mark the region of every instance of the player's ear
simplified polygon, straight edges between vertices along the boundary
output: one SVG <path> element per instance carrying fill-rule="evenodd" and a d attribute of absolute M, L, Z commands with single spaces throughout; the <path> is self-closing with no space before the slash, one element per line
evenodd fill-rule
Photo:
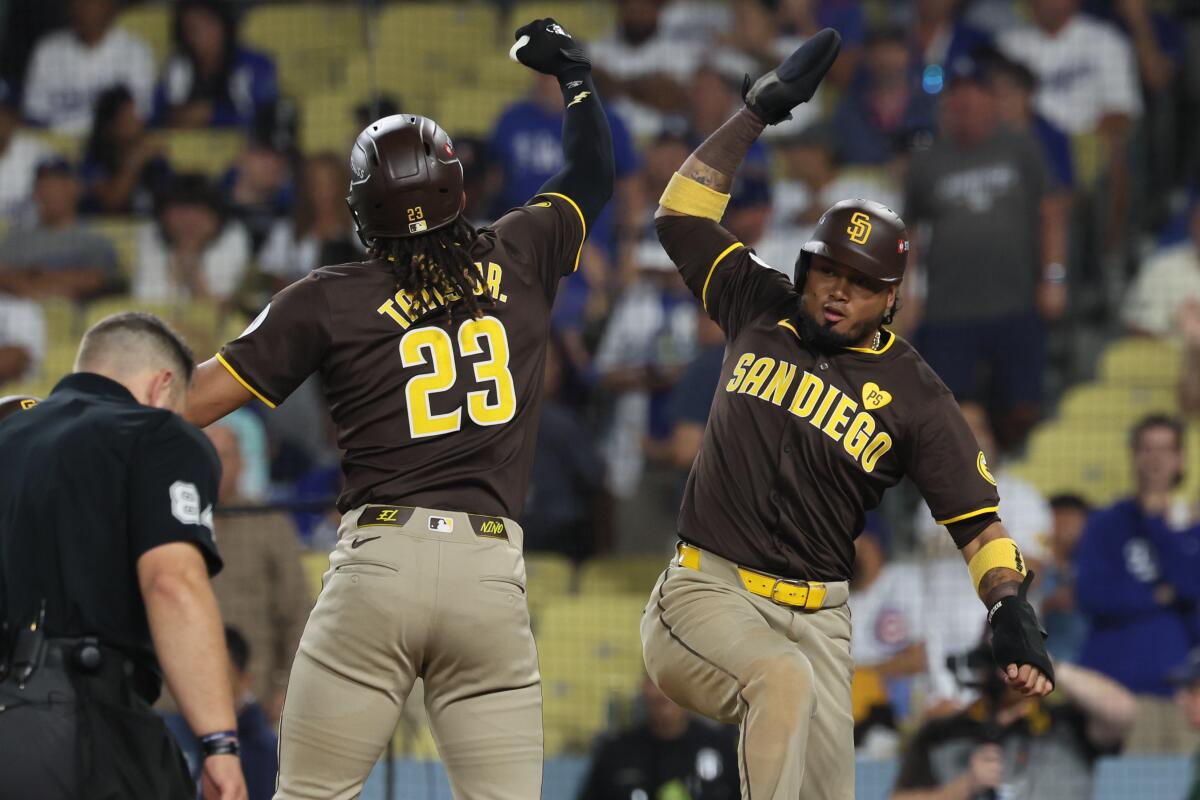
<path fill-rule="evenodd" d="M 154 407 L 178 412 L 182 410 L 186 397 L 186 387 L 176 377 L 172 370 L 164 368 L 155 371 L 151 376 L 146 387 L 147 405 Z"/>

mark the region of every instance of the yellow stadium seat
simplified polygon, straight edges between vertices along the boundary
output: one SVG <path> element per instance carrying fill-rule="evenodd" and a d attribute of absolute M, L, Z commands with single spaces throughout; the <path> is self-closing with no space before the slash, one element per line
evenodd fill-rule
<path fill-rule="evenodd" d="M 111 314 L 127 311 L 142 311 L 155 314 L 176 329 L 198 356 L 203 359 L 216 350 L 226 337 L 231 312 L 227 312 L 214 303 L 196 300 L 177 303 L 159 303 L 140 301 L 130 297 L 100 299 L 88 305 L 84 323 L 89 326 Z"/>
<path fill-rule="evenodd" d="M 198 172 L 215 179 L 223 174 L 233 163 L 243 146 L 244 138 L 242 132 L 229 130 L 171 130 L 160 133 L 169 161 L 177 172 Z"/>
<path fill-rule="evenodd" d="M 329 555 L 325 551 L 309 550 L 302 553 L 301 558 L 303 568 L 311 596 L 314 600 L 321 591 L 323 576 L 329 565 Z"/>
<path fill-rule="evenodd" d="M 491 132 L 498 117 L 519 96 L 519 92 L 504 92 L 491 89 L 465 88 L 439 98 L 435 117 L 439 123 L 452 137 L 473 136 L 486 136 Z"/>
<path fill-rule="evenodd" d="M 1128 337 L 1110 344 L 1103 353 L 1099 369 L 1099 378 L 1107 383 L 1176 387 L 1182 367 L 1182 354 L 1178 345 L 1146 337 Z"/>
<path fill-rule="evenodd" d="M 1150 413 L 1174 413 L 1177 408 L 1177 397 L 1173 387 L 1149 385 L 1127 382 L 1123 383 L 1089 383 L 1074 387 L 1065 394 L 1060 404 L 1059 419 L 1063 424 L 1082 427 L 1091 426 L 1100 426 L 1116 430 L 1127 430 L 1140 418 Z"/>
<path fill-rule="evenodd" d="M 507 50 L 509 41 L 499 35 L 495 9 L 491 4 L 399 3 L 387 6 L 378 18 L 374 56 L 377 84 L 402 98 L 406 112 L 433 114 L 419 110 L 437 97 L 448 94 L 447 87 L 474 86 L 479 75 L 478 60 L 486 54 Z"/>
<path fill-rule="evenodd" d="M 331 151 L 337 154 L 339 159 L 347 157 L 358 131 L 354 115 L 355 100 L 353 95 L 343 92 L 329 92 L 308 96 L 301 107 L 300 128 L 300 140 L 306 154 L 313 154 L 325 151 Z"/>
<path fill-rule="evenodd" d="M 529 553 L 525 555 L 526 579 L 526 587 L 529 603 L 534 606 L 548 603 L 566 595 L 571 591 L 574 578 L 574 567 L 568 559 L 561 555 L 545 553 Z"/>
<path fill-rule="evenodd" d="M 116 25 L 141 38 L 151 49 L 157 63 L 161 66 L 167 59 L 172 49 L 172 15 L 170 5 L 166 3 L 146 3 L 121 11 Z"/>
<path fill-rule="evenodd" d="M 648 596 L 669 561 L 669 556 L 653 556 L 597 557 L 584 563 L 579 569 L 579 593 L 583 595 L 606 594 L 624 594 Z"/>
<path fill-rule="evenodd" d="M 505 32 L 508 41 L 512 42 L 512 32 L 518 27 L 533 19 L 552 17 L 574 36 L 586 41 L 600 38 L 609 33 L 615 24 L 615 11 L 613 2 L 576 2 L 572 0 L 521 0 L 513 6 Z"/>
<path fill-rule="evenodd" d="M 83 136 L 78 135 L 62 133 L 44 129 L 23 129 L 23 133 L 30 135 L 55 152 L 73 162 L 81 160 L 84 144 Z"/>
<path fill-rule="evenodd" d="M 137 265 L 138 255 L 137 247 L 139 231 L 147 220 L 134 217 L 114 216 L 102 216 L 88 219 L 87 224 L 91 229 L 107 238 L 113 245 L 117 253 L 120 272 L 127 278 L 131 277 Z"/>
<path fill-rule="evenodd" d="M 1031 481 L 1046 497 L 1063 491 L 1080 494 L 1094 504 L 1108 504 L 1131 491 L 1132 481 L 1127 431 L 1092 425 L 1070 425 L 1063 423 L 1051 423 L 1038 428 L 1031 437 L 1025 459 L 1011 467 L 1012 473 Z"/>
<path fill-rule="evenodd" d="M 611 595 L 562 598 L 546 606 L 535 628 L 544 692 L 543 717 L 548 736 L 555 748 L 586 749 L 596 734 L 606 726 L 610 708 L 631 696 L 637 689 L 644 671 L 639 628 L 644 601 L 642 596 Z"/>
<path fill-rule="evenodd" d="M 47 339 L 52 343 L 64 343 L 71 346 L 75 345 L 83 331 L 84 316 L 80 307 L 73 302 L 62 298 L 48 298 L 40 302 L 46 326 Z"/>
<path fill-rule="evenodd" d="M 346 65 L 352 54 L 365 48 L 363 12 L 353 4 L 307 3 L 300 4 L 260 5 L 248 11 L 242 25 L 242 39 L 247 45 L 266 52 L 274 59 L 281 86 L 285 93 L 304 98 L 311 94 L 348 88 Z"/>

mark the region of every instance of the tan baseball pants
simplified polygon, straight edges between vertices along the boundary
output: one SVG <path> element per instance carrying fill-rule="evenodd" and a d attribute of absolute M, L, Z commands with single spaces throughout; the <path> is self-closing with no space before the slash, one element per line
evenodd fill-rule
<path fill-rule="evenodd" d="M 646 667 L 652 680 L 676 703 L 711 718 L 740 725 L 739 756 L 743 800 L 853 800 L 855 768 L 851 700 L 850 612 L 846 606 L 847 583 L 829 583 L 824 608 L 813 612 L 784 606 L 745 590 L 735 564 L 702 550 L 698 570 L 682 567 L 678 555 L 655 586 L 643 618 L 641 630 Z"/>
<path fill-rule="evenodd" d="M 280 769 L 275 800 L 342 800 L 357 797 L 396 728 L 403 706 L 418 676 L 423 678 L 430 725 L 457 800 L 529 800 L 540 797 L 543 753 L 540 677 L 526 600 L 521 528 L 510 520 L 419 508 L 364 506 L 345 514 L 320 595 L 308 621 L 292 669 L 281 722 Z"/>

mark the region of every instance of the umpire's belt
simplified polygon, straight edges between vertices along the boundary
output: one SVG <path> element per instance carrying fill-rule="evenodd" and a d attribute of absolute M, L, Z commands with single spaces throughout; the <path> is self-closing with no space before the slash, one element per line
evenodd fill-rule
<path fill-rule="evenodd" d="M 780 605 L 811 611 L 845 604 L 848 594 L 847 582 L 827 583 L 823 582 L 788 579 L 740 566 L 709 552 L 680 541 L 677 546 L 677 562 L 679 566 L 694 570 L 723 572 L 722 566 L 735 573 L 742 586 L 750 593 L 770 600 Z"/>

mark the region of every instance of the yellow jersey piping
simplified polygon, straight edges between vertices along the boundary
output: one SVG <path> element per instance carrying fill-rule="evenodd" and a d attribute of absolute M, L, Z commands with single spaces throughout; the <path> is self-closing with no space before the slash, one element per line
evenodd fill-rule
<path fill-rule="evenodd" d="M 214 356 L 218 361 L 235 379 L 240 384 L 254 395 L 258 399 L 272 409 L 276 409 L 276 404 L 268 399 L 241 377 L 238 373 L 224 358 L 219 352 Z"/>
<path fill-rule="evenodd" d="M 843 349 L 850 351 L 875 355 L 880 355 L 886 352 L 896 340 L 896 334 L 884 328 L 884 332 L 889 336 L 887 343 L 882 346 L 879 350 L 875 350 L 868 348 L 848 347 Z"/>
<path fill-rule="evenodd" d="M 947 525 L 978 516 L 999 511 L 997 505 L 980 509 L 946 519 L 940 520 L 936 520 L 936 524 L 941 525 Z"/>
<path fill-rule="evenodd" d="M 708 311 L 707 304 L 707 291 L 712 277 L 719 263 L 731 252 L 737 248 L 744 246 L 741 242 L 735 242 L 729 246 L 719 254 L 713 262 L 709 270 L 702 288 L 701 298 L 703 307 L 706 312 Z"/>
<path fill-rule="evenodd" d="M 567 201 L 579 216 L 582 229 L 581 241 L 572 272 L 578 271 L 583 245 L 587 235 L 587 227 L 585 218 L 580 208 L 574 200 L 564 194 L 552 192 L 543 192 L 536 196 L 547 196 L 560 198 Z"/>

